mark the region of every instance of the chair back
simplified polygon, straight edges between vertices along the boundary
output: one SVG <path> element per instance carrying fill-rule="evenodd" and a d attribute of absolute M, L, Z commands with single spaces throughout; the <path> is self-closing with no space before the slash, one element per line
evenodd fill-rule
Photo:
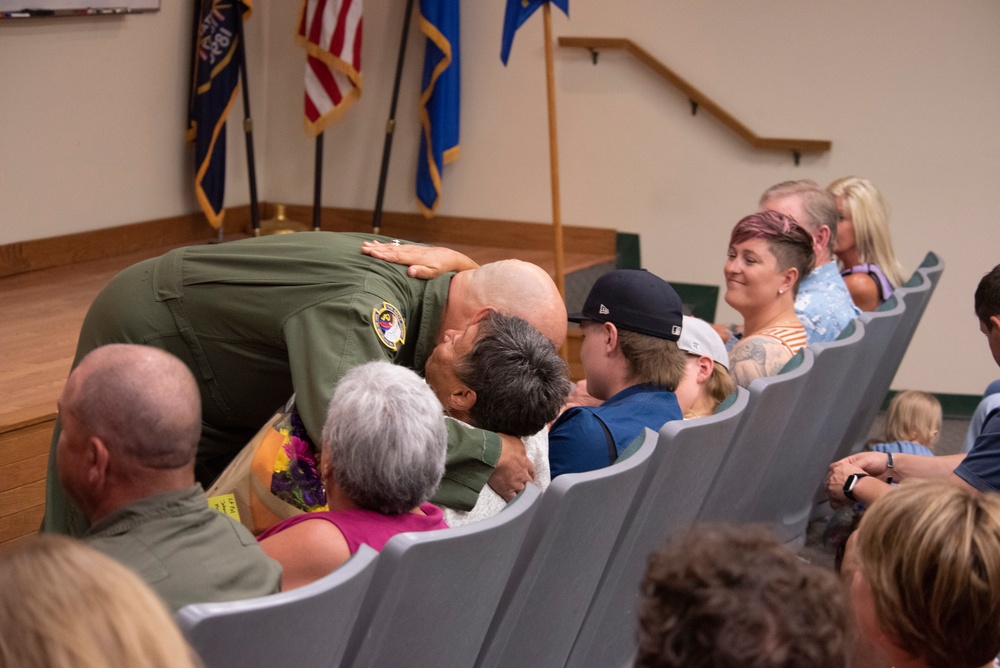
<path fill-rule="evenodd" d="M 669 537 L 687 528 L 696 516 L 727 451 L 748 403 L 749 391 L 739 387 L 729 407 L 714 415 L 698 419 L 669 422 L 660 429 L 657 450 L 653 455 L 643 488 L 633 501 L 632 518 L 617 540 L 566 665 L 581 668 L 625 665 L 636 651 L 637 619 L 641 584 L 650 554 L 660 549 Z"/>
<path fill-rule="evenodd" d="M 565 474 L 555 478 L 544 493 L 475 666 L 508 666 L 519 665 L 560 666 L 565 663 L 594 595 L 608 559 L 622 530 L 655 452 L 659 450 L 657 433 L 646 428 L 643 443 L 631 456 L 603 469 L 575 474 Z"/>
<path fill-rule="evenodd" d="M 933 252 L 929 251 L 914 274 L 919 275 L 923 281 L 927 283 L 929 287 L 926 294 L 922 294 L 921 299 L 911 304 L 915 300 L 907 299 L 906 301 L 908 309 L 915 309 L 920 312 L 915 317 L 918 324 L 921 319 L 925 309 L 935 291 L 945 267 L 943 260 Z"/>
<path fill-rule="evenodd" d="M 801 351 L 802 361 L 796 368 L 776 376 L 757 378 L 750 384 L 748 405 L 723 463 L 698 514 L 699 520 L 739 523 L 757 520 L 761 514 L 765 496 L 774 491 L 763 489 L 767 470 L 783 445 L 782 437 L 793 414 L 797 409 L 806 380 L 814 362 L 814 355 L 808 347 Z"/>
<path fill-rule="evenodd" d="M 905 306 L 897 327 L 893 330 L 888 346 L 879 356 L 871 358 L 876 360 L 874 373 L 860 413 L 848 433 L 850 451 L 862 447 L 868 436 L 872 425 L 886 397 L 894 378 L 944 269 L 944 264 L 936 254 L 929 252 L 921 265 L 903 287 L 897 290 L 883 306 L 892 310 L 888 305 L 893 298 Z M 867 327 L 871 330 L 870 321 L 876 314 L 866 313 L 861 316 Z"/>
<path fill-rule="evenodd" d="M 944 269 L 945 263 L 935 252 L 929 251 L 919 266 L 917 271 L 930 281 L 932 285 L 932 291 L 936 288 Z"/>
<path fill-rule="evenodd" d="M 907 306 L 894 294 L 876 311 L 863 313 L 857 320 L 863 325 L 865 333 L 862 343 L 859 364 L 853 384 L 859 400 L 855 411 L 849 422 L 840 445 L 834 454 L 833 460 L 840 459 L 859 449 L 867 439 L 873 422 L 881 407 L 891 378 L 885 379 L 884 361 L 889 355 L 897 330 L 901 325 Z"/>
<path fill-rule="evenodd" d="M 824 482 L 829 465 L 841 443 L 851 418 L 857 410 L 861 397 L 858 383 L 871 375 L 862 356 L 865 330 L 861 321 L 855 320 L 846 327 L 844 337 L 831 342 L 817 343 L 810 346 L 814 357 L 813 366 L 803 386 L 798 406 L 791 416 L 782 438 L 784 444 L 766 470 L 763 488 L 772 492 L 762 496 L 760 516 L 754 519 L 769 521 L 780 540 L 803 544 L 816 492 Z"/>
<path fill-rule="evenodd" d="M 868 436 L 871 425 L 879 411 L 936 287 L 944 268 L 944 262 L 933 252 L 929 252 L 924 260 L 907 283 L 906 287 L 900 288 L 894 296 L 901 300 L 905 307 L 900 323 L 894 332 L 889 347 L 880 357 L 872 383 L 873 402 L 865 406 L 867 412 L 865 416 L 864 428 L 855 441 L 854 448 L 860 448 Z"/>
<path fill-rule="evenodd" d="M 207 668 L 239 668 L 252 665 L 273 666 L 294 665 L 328 667 L 339 665 L 363 599 L 371 581 L 378 552 L 363 544 L 354 555 L 338 569 L 321 579 L 297 589 L 268 596 L 239 601 L 194 604 L 183 607 L 174 615 L 178 625 Z"/>
<path fill-rule="evenodd" d="M 380 554 L 373 579 L 345 653 L 343 665 L 360 667 L 407 666 L 471 666 L 476 657 L 542 494 L 536 485 L 530 485 L 500 513 L 486 520 L 451 529 L 400 534 L 387 541 Z"/>

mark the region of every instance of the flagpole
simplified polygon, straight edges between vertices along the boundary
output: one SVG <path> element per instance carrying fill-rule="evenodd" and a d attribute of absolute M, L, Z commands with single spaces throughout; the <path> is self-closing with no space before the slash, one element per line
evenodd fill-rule
<path fill-rule="evenodd" d="M 243 10 L 239 9 L 236 23 L 237 35 L 237 49 L 241 82 L 244 117 L 243 129 L 244 129 L 249 184 L 251 203 L 251 223 L 254 236 L 260 236 L 260 224 L 255 167 L 252 120 L 250 110 L 250 104 L 246 63 L 243 18 Z M 222 226 L 219 226 L 220 241 L 222 237 Z"/>
<path fill-rule="evenodd" d="M 191 77 L 191 85 L 189 90 L 188 117 L 189 121 L 188 126 L 190 131 L 192 121 L 194 118 L 194 111 L 197 95 L 196 87 L 197 57 L 201 18 L 203 13 L 204 0 L 196 0 L 193 20 L 192 33 L 191 63 L 190 67 Z M 224 241 L 224 224 L 220 224 L 216 232 L 216 239 L 213 243 L 220 243 Z"/>
<path fill-rule="evenodd" d="M 373 214 L 373 234 L 381 234 L 381 217 L 390 156 L 395 126 L 395 117 L 404 60 L 413 5 L 413 0 L 407 0 L 404 19 L 390 108 L 389 118 L 386 125 L 383 153 L 375 208 Z"/>
<path fill-rule="evenodd" d="M 548 105 L 549 145 L 553 219 L 555 262 L 555 281 L 561 295 L 565 298 L 565 282 L 563 234 L 561 219 L 556 109 L 554 66 L 550 2 L 544 2 L 543 6 L 546 74 Z"/>
<path fill-rule="evenodd" d="M 194 111 L 196 95 L 196 87 L 197 55 L 199 44 L 200 21 L 202 13 L 202 4 L 203 0 L 195 0 L 195 5 L 192 30 L 192 36 L 191 55 L 189 71 L 190 73 L 190 79 L 188 107 L 188 126 L 187 130 L 190 131 L 191 125 L 194 118 Z"/>
<path fill-rule="evenodd" d="M 321 205 L 323 153 L 324 132 L 320 132 L 315 139 L 315 157 L 313 211 L 313 231 L 321 231 L 320 215 L 321 213 Z"/>

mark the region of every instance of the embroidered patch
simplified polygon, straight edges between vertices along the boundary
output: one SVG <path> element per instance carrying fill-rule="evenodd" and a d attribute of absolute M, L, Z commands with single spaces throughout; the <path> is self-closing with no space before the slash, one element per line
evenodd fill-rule
<path fill-rule="evenodd" d="M 373 327 L 381 342 L 390 350 L 397 351 L 401 344 L 405 343 L 406 329 L 404 318 L 398 309 L 384 300 L 381 307 L 374 308 L 372 314 L 372 321 Z"/>

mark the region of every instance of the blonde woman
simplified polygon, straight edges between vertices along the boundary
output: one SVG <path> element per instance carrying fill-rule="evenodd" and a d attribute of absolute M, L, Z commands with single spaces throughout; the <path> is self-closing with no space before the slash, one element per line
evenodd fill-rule
<path fill-rule="evenodd" d="M 863 311 L 874 311 L 904 282 L 903 269 L 894 256 L 889 230 L 889 217 L 888 208 L 882 196 L 872 183 L 866 179 L 850 176 L 836 180 L 826 188 L 835 197 L 840 216 L 837 228 L 835 251 L 841 265 L 841 273 L 856 305 Z"/>
<path fill-rule="evenodd" d="M 182 636 L 163 602 L 135 573 L 111 558 L 73 539 L 43 533 L 0 554 L 0 665 L 22 668 L 105 668 L 109 666 L 141 666 L 151 668 L 194 668 L 202 665 Z"/>
<path fill-rule="evenodd" d="M 905 484 L 873 504 L 863 515 L 849 559 L 853 572 L 849 581 L 857 628 L 862 639 L 884 653 L 889 666 L 917 668 L 985 668 L 993 665 L 1000 646 L 1000 494 L 979 492 L 944 482 L 917 481 Z"/>

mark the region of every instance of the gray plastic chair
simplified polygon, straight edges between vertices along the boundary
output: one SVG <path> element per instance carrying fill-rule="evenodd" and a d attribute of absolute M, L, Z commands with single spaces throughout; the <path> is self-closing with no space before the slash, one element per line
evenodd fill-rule
<path fill-rule="evenodd" d="M 642 445 L 629 457 L 605 469 L 556 477 L 545 491 L 476 662 L 475 666 L 561 666 L 565 663 L 598 585 L 606 564 L 648 470 L 653 455 L 657 450 L 658 434 L 647 428 Z"/>
<path fill-rule="evenodd" d="M 897 290 L 899 298 L 906 304 L 907 312 L 904 316 L 905 324 L 897 335 L 902 336 L 902 332 L 908 332 L 911 338 L 931 297 L 935 286 L 928 275 L 918 269 L 904 287 Z M 909 338 L 906 338 L 905 345 L 909 344 Z M 902 351 L 905 355 L 905 346 Z M 939 277 L 940 273 L 934 274 Z"/>
<path fill-rule="evenodd" d="M 889 356 L 889 349 L 893 344 L 895 332 L 901 325 L 906 308 L 905 304 L 894 295 L 876 311 L 863 313 L 858 319 L 864 327 L 865 333 L 860 354 L 860 362 L 863 366 L 863 372 L 871 375 L 867 378 L 860 378 L 854 391 L 860 395 L 857 408 L 849 423 L 840 446 L 834 454 L 834 460 L 841 459 L 862 446 L 868 436 L 872 424 L 883 402 L 891 377 L 879 380 L 877 377 L 882 361 Z"/>
<path fill-rule="evenodd" d="M 897 290 L 882 307 L 887 307 L 893 298 L 905 306 L 899 322 L 892 334 L 888 345 L 884 351 L 876 357 L 876 368 L 859 413 L 847 434 L 849 449 L 844 454 L 860 449 L 868 437 L 871 427 L 886 397 L 894 378 L 944 269 L 944 263 L 933 253 L 929 253 L 924 261 L 905 286 Z M 880 310 L 873 313 L 863 313 L 861 318 L 871 330 L 870 321 Z"/>
<path fill-rule="evenodd" d="M 749 391 L 738 387 L 733 403 L 720 413 L 704 418 L 666 423 L 660 431 L 656 450 L 653 454 L 642 490 L 634 499 L 628 528 L 622 531 L 604 571 L 596 593 L 571 651 L 567 666 L 599 668 L 624 665 L 636 652 L 637 622 L 640 587 L 646 569 L 649 554 L 661 548 L 668 537 L 687 528 L 696 516 L 727 451 L 748 403 Z"/>
<path fill-rule="evenodd" d="M 399 534 L 388 541 L 380 553 L 374 576 L 344 657 L 344 666 L 471 666 L 474 662 L 535 512 L 541 492 L 537 486 L 530 485 L 499 514 L 486 520 L 456 528 L 437 531 Z"/>
<path fill-rule="evenodd" d="M 817 492 L 825 480 L 828 467 L 839 448 L 851 419 L 859 407 L 862 393 L 858 391 L 871 378 L 872 366 L 863 359 L 865 330 L 861 321 L 854 321 L 845 328 L 842 339 L 810 345 L 814 358 L 812 370 L 808 374 L 796 409 L 792 414 L 781 438 L 785 443 L 767 468 L 763 486 L 772 493 L 762 495 L 759 520 L 768 521 L 781 541 L 803 543 Z"/>
<path fill-rule="evenodd" d="M 777 491 L 764 488 L 768 468 L 783 444 L 782 438 L 793 414 L 796 410 L 814 360 L 813 354 L 809 348 L 803 348 L 796 356 L 802 361 L 797 367 L 775 376 L 754 379 L 749 388 L 749 402 L 725 459 L 698 514 L 699 520 L 741 523 L 759 520 L 767 496 Z"/>
<path fill-rule="evenodd" d="M 920 273 L 930 281 L 932 285 L 932 290 L 936 288 L 944 269 L 945 265 L 942 259 L 933 251 L 929 251 L 919 266 L 917 270 Z"/>
<path fill-rule="evenodd" d="M 867 438 L 871 426 L 891 386 L 892 382 L 943 272 L 945 263 L 934 253 L 928 252 L 924 260 L 906 283 L 893 294 L 905 307 L 901 321 L 886 352 L 878 358 L 880 362 L 873 379 L 872 394 L 878 405 L 873 407 L 868 405 L 861 433 L 857 436 L 853 444 L 855 449 L 861 446 Z"/>
<path fill-rule="evenodd" d="M 363 544 L 348 561 L 332 573 L 317 581 L 294 590 L 264 597 L 232 602 L 192 604 L 177 610 L 175 618 L 183 633 L 208 668 L 242 668 L 246 666 L 300 666 L 325 667 L 338 665 L 362 601 L 371 581 L 378 552 Z"/>

